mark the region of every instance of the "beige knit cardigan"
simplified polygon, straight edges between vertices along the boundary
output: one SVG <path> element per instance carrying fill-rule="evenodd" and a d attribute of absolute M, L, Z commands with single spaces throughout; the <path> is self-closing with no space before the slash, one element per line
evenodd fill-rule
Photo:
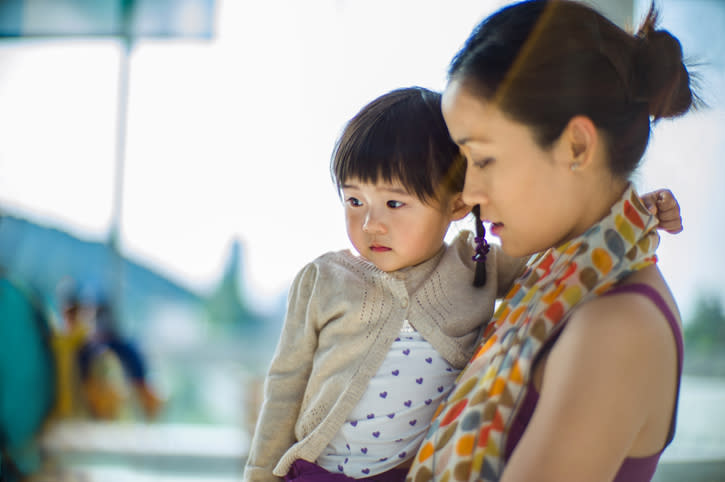
<path fill-rule="evenodd" d="M 416 266 L 389 273 L 383 272 L 370 263 L 346 250 L 324 254 L 307 265 L 298 273 L 289 291 L 286 319 L 265 383 L 265 398 L 257 424 L 244 474 L 244 481 L 278 481 L 297 458 L 314 462 L 337 432 L 366 389 L 369 381 L 376 373 L 406 319 L 453 367 L 462 368 L 469 359 L 485 324 L 492 317 L 495 298 L 503 296 L 513 281 L 522 272 L 526 259 L 506 257 L 497 245 L 492 245 L 487 258 L 488 281 L 484 287 L 474 288 L 473 234 L 464 230 L 432 258 Z"/>

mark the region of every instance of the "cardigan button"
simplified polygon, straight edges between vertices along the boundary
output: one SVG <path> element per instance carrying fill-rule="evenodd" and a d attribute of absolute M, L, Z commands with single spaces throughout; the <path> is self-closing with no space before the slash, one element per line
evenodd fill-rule
<path fill-rule="evenodd" d="M 402 301 L 401 299 L 401 305 L 404 309 L 405 308 L 408 306 L 408 301 L 407 299 L 403 299 Z"/>

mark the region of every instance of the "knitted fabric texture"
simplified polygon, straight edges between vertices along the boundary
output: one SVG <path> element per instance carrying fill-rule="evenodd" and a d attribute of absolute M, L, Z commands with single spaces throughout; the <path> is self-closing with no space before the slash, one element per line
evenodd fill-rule
<path fill-rule="evenodd" d="M 600 295 L 633 272 L 657 262 L 654 253 L 660 238 L 656 231 L 657 221 L 643 205 L 633 188 L 629 186 L 607 216 L 580 236 L 544 252 L 534 258 L 500 305 L 486 331 L 477 351 L 460 375 L 449 397 L 441 406 L 409 472 L 407 481 L 418 482 L 433 480 L 456 481 L 498 481 L 503 470 L 506 436 L 529 383 L 532 363 L 542 346 L 576 305 Z"/>
<path fill-rule="evenodd" d="M 474 266 L 472 233 L 464 231 L 434 257 L 418 265 L 390 273 L 384 273 L 367 261 L 347 251 L 327 253 L 308 264 L 299 272 L 290 288 L 286 317 L 265 384 L 265 398 L 256 427 L 245 469 L 244 480 L 248 482 L 278 482 L 297 458 L 314 462 L 333 438 L 363 395 L 407 319 L 433 348 L 455 368 L 463 368 L 474 353 L 486 322 L 493 317 L 495 299 L 505 294 L 525 268 L 526 259 L 508 257 L 497 247 L 487 255 L 489 280 L 485 287 L 472 286 Z"/>

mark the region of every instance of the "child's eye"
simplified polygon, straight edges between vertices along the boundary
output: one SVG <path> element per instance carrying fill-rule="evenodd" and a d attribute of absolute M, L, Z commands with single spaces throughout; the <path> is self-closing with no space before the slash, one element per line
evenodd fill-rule
<path fill-rule="evenodd" d="M 491 157 L 487 157 L 485 158 L 471 161 L 471 164 L 475 167 L 479 169 L 483 169 L 484 168 L 493 162 L 494 159 Z"/>
<path fill-rule="evenodd" d="M 394 208 L 392 209 L 398 208 L 403 206 L 404 204 L 403 202 L 394 200 L 391 200 L 386 203 L 389 208 Z"/>
<path fill-rule="evenodd" d="M 352 197 L 350 197 L 346 199 L 346 203 L 354 207 L 358 207 L 362 205 L 362 202 L 356 198 Z"/>

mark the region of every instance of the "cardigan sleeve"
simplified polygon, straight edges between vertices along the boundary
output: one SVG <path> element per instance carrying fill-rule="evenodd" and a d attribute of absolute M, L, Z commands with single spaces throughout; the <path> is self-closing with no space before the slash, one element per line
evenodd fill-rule
<path fill-rule="evenodd" d="M 314 264 L 309 264 L 299 272 L 292 284 L 289 292 L 286 316 L 280 338 L 265 381 L 264 400 L 256 426 L 244 474 L 244 481 L 281 481 L 272 471 L 284 453 L 296 442 L 295 427 L 310 373 L 317 344 L 316 322 L 310 318 L 314 313 L 314 293 L 318 278 L 318 270 Z"/>

